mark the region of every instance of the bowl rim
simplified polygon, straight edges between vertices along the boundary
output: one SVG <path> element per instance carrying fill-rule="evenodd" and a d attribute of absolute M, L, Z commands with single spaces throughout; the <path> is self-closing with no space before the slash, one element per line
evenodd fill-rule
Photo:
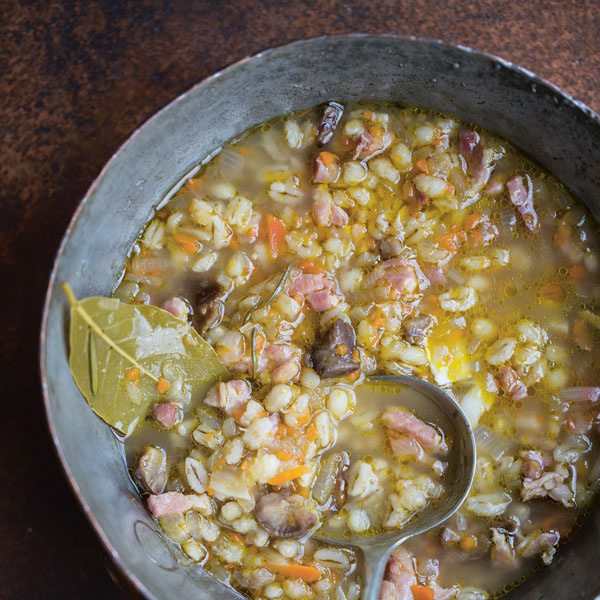
<path fill-rule="evenodd" d="M 308 45 L 318 41 L 339 40 L 388 39 L 394 41 L 413 43 L 457 50 L 468 55 L 473 55 L 516 73 L 529 81 L 534 91 L 539 87 L 562 99 L 563 104 L 580 111 L 588 119 L 600 126 L 600 115 L 557 85 L 527 69 L 491 53 L 467 46 L 433 38 L 387 33 L 363 33 L 358 32 L 318 36 L 303 38 L 277 45 L 255 53 L 246 55 L 207 76 L 177 96 L 153 114 L 134 130 L 112 155 L 92 182 L 77 206 L 61 239 L 60 244 L 55 256 L 45 296 L 42 315 L 40 337 L 39 362 L 43 400 L 47 426 L 58 458 L 67 480 L 85 515 L 115 567 L 133 586 L 136 592 L 151 600 L 159 600 L 131 570 L 115 549 L 111 541 L 100 525 L 84 496 L 70 468 L 62 448 L 61 443 L 54 425 L 51 411 L 46 369 L 46 333 L 52 295 L 59 263 L 62 257 L 67 241 L 83 209 L 93 194 L 99 182 L 118 156 L 137 136 L 141 130 L 149 127 L 161 114 L 182 101 L 196 89 L 253 60 L 276 53 L 285 48 Z"/>

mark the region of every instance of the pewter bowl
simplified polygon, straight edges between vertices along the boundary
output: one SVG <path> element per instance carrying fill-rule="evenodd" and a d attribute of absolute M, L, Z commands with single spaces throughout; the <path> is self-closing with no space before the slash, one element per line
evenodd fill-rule
<path fill-rule="evenodd" d="M 145 509 L 127 473 L 121 446 L 109 428 L 91 412 L 74 384 L 68 367 L 67 304 L 58 284 L 67 280 L 78 297 L 111 294 L 128 250 L 155 207 L 198 162 L 246 129 L 276 116 L 331 100 L 386 100 L 415 104 L 449 113 L 485 127 L 513 141 L 568 185 L 599 216 L 600 204 L 600 119 L 595 113 L 554 86 L 523 70 L 492 56 L 440 42 L 390 36 L 352 35 L 301 41 L 244 59 L 202 82 L 169 104 L 137 130 L 109 161 L 77 209 L 58 251 L 47 294 L 41 336 L 41 367 L 44 397 L 51 434 L 71 486 L 116 567 L 140 594 L 149 599 L 202 599 L 241 597 L 197 567 L 180 565 Z M 600 572 L 596 566 L 600 535 L 600 510 L 596 506 L 579 532 L 561 551 L 554 562 L 508 594 L 507 599 L 593 600 L 600 591 Z"/>

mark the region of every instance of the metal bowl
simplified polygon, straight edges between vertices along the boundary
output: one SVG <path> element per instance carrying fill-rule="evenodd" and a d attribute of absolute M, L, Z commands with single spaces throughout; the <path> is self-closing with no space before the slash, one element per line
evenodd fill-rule
<path fill-rule="evenodd" d="M 182 177 L 202 159 L 250 127 L 280 115 L 330 100 L 385 100 L 415 104 L 448 113 L 487 128 L 516 143 L 573 190 L 598 216 L 600 209 L 600 119 L 591 110 L 533 74 L 490 55 L 435 41 L 391 36 L 351 35 L 300 41 L 244 59 L 205 80 L 168 105 L 138 129 L 105 166 L 76 211 L 60 247 L 49 284 L 41 334 L 41 364 L 43 392 L 51 434 L 71 486 L 115 565 L 143 596 L 150 599 L 193 598 L 197 600 L 241 597 L 195 566 L 180 566 L 144 507 L 128 475 L 120 443 L 105 424 L 92 413 L 75 386 L 68 367 L 67 304 L 58 284 L 67 280 L 78 297 L 110 294 L 121 270 L 127 252 L 155 207 Z M 596 559 L 600 530 L 600 510 L 596 506 L 577 535 L 560 552 L 550 567 L 543 569 L 509 594 L 510 599 L 590 599 L 600 592 L 600 575 Z"/>

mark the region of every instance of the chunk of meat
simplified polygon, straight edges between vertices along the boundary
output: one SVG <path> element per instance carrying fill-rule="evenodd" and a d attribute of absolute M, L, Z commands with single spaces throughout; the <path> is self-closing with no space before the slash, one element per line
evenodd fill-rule
<path fill-rule="evenodd" d="M 530 450 L 521 453 L 523 460 L 522 468 L 524 476 L 532 480 L 535 480 L 540 478 L 543 472 L 544 463 L 544 459 L 539 451 Z"/>
<path fill-rule="evenodd" d="M 364 131 L 360 136 L 356 136 L 352 141 L 356 144 L 353 158 L 355 160 L 367 160 L 385 151 L 391 144 L 393 138 L 391 134 L 379 128 L 371 128 L 371 131 Z"/>
<path fill-rule="evenodd" d="M 151 495 L 148 499 L 148 508 L 156 518 L 167 515 L 183 513 L 191 509 L 193 505 L 192 501 L 180 492 L 168 492 L 156 495 Z"/>
<path fill-rule="evenodd" d="M 516 175 L 506 183 L 510 199 L 521 215 L 525 224 L 530 231 L 537 232 L 540 226 L 539 220 L 533 204 L 533 199 L 532 184 L 529 175 L 526 175 L 528 186 L 526 191 L 523 181 L 522 175 Z"/>
<path fill-rule="evenodd" d="M 343 106 L 334 102 L 330 102 L 322 108 L 319 122 L 316 129 L 317 145 L 322 146 L 328 142 L 332 137 L 343 114 Z"/>
<path fill-rule="evenodd" d="M 392 582 L 387 580 L 383 580 L 380 590 L 380 595 L 379 600 L 400 600 L 395 586 Z"/>
<path fill-rule="evenodd" d="M 339 302 L 339 298 L 334 294 L 325 290 L 323 290 L 306 295 L 306 299 L 313 310 L 320 312 L 328 310 L 335 307 Z"/>
<path fill-rule="evenodd" d="M 274 368 L 271 373 L 272 380 L 276 383 L 288 383 L 298 376 L 300 372 L 300 363 L 298 359 L 294 357 Z"/>
<path fill-rule="evenodd" d="M 508 562 L 512 562 L 515 557 L 514 549 L 512 545 L 512 538 L 505 533 L 496 528 L 490 528 L 492 547 L 491 553 L 494 559 L 499 561 Z"/>
<path fill-rule="evenodd" d="M 333 284 L 325 276 L 317 274 L 302 274 L 294 282 L 288 295 L 293 296 L 298 294 L 305 295 L 326 289 L 331 289 Z"/>
<path fill-rule="evenodd" d="M 556 551 L 556 546 L 560 539 L 560 534 L 556 531 L 543 532 L 539 529 L 524 538 L 517 547 L 519 554 L 525 558 L 540 555 L 543 561 L 546 565 L 550 564 Z"/>
<path fill-rule="evenodd" d="M 338 180 L 340 172 L 339 160 L 337 156 L 329 152 L 320 152 L 315 158 L 313 162 L 313 181 L 317 183 L 332 183 Z"/>
<path fill-rule="evenodd" d="M 190 312 L 190 308 L 184 299 L 177 297 L 173 297 L 167 301 L 162 305 L 162 309 L 167 311 L 180 320 L 187 321 Z"/>
<path fill-rule="evenodd" d="M 502 369 L 499 374 L 500 384 L 503 390 L 514 399 L 519 400 L 527 397 L 527 388 L 523 382 L 522 382 L 517 373 L 513 368 L 507 366 Z"/>
<path fill-rule="evenodd" d="M 521 497 L 526 501 L 531 499 L 548 497 L 562 503 L 567 508 L 574 506 L 574 495 L 573 491 L 567 482 L 570 474 L 568 469 L 564 465 L 560 465 L 553 471 L 549 471 L 545 472 L 537 479 L 524 478 L 521 490 Z"/>
<path fill-rule="evenodd" d="M 498 236 L 499 232 L 498 228 L 490 219 L 488 215 L 482 215 L 481 217 L 473 219 L 464 227 L 468 232 L 469 239 L 477 246 L 487 246 Z"/>
<path fill-rule="evenodd" d="M 572 265 L 577 264 L 583 261 L 585 256 L 583 249 L 577 242 L 572 228 L 566 223 L 562 221 L 559 225 L 553 239 L 555 245 L 565 256 Z"/>
<path fill-rule="evenodd" d="M 490 166 L 491 153 L 484 145 L 480 137 L 475 131 L 463 130 L 460 134 L 459 151 L 469 168 L 473 178 L 473 186 L 479 191 L 489 180 L 492 170 Z"/>
<path fill-rule="evenodd" d="M 348 224 L 349 220 L 348 214 L 341 208 L 333 203 L 331 214 L 331 223 L 336 226 L 340 227 L 344 227 Z"/>
<path fill-rule="evenodd" d="M 193 312 L 193 316 L 192 323 L 195 329 L 201 334 L 210 329 L 218 325 L 222 320 L 224 313 L 224 304 L 219 298 L 223 292 L 223 288 L 217 283 L 211 280 L 202 280 L 194 293 Z"/>
<path fill-rule="evenodd" d="M 272 492 L 259 498 L 254 509 L 254 513 L 257 520 L 271 536 L 279 538 L 299 538 L 318 524 L 318 517 L 313 513 L 304 507 L 302 497 L 298 495 L 293 495 L 286 498 L 281 494 Z"/>
<path fill-rule="evenodd" d="M 346 212 L 334 203 L 330 195 L 325 191 L 318 188 L 315 192 L 312 213 L 316 224 L 327 228 L 331 224 L 340 227 L 345 227 L 348 223 L 349 218 Z"/>
<path fill-rule="evenodd" d="M 236 410 L 244 407 L 247 403 L 250 397 L 250 384 L 245 380 L 238 379 L 226 382 L 219 382 L 210 389 L 205 399 L 206 404 L 222 409 L 229 415 L 233 414 Z"/>
<path fill-rule="evenodd" d="M 440 435 L 435 428 L 427 424 L 405 409 L 397 407 L 386 409 L 382 416 L 382 420 L 385 425 L 392 430 L 401 432 L 413 437 L 422 447 L 428 449 L 439 448 L 441 445 L 441 439 Z"/>
<path fill-rule="evenodd" d="M 418 280 L 413 266 L 406 264 L 408 265 L 396 266 L 386 269 L 385 276 L 388 281 L 396 288 L 401 295 L 406 294 L 411 294 L 418 290 Z"/>
<path fill-rule="evenodd" d="M 173 426 L 176 420 L 178 412 L 178 408 L 175 404 L 167 402 L 162 403 L 153 404 L 153 413 L 154 417 L 161 425 L 167 429 Z"/>
<path fill-rule="evenodd" d="M 354 354 L 356 343 L 356 336 L 353 327 L 341 319 L 337 319 L 319 342 L 313 347 L 312 358 L 315 371 L 323 378 L 341 377 L 355 371 L 361 366 Z"/>
<path fill-rule="evenodd" d="M 432 284 L 445 284 L 447 280 L 446 274 L 441 266 L 428 267 L 430 268 L 425 269 L 425 274 L 426 276 Z"/>
<path fill-rule="evenodd" d="M 494 196 L 500 194 L 504 189 L 504 184 L 500 181 L 496 179 L 491 179 L 485 189 L 485 193 L 490 196 Z"/>
<path fill-rule="evenodd" d="M 412 437 L 392 437 L 390 440 L 390 446 L 394 455 L 400 457 L 410 457 L 419 462 L 423 462 L 425 459 L 425 452 L 419 443 Z"/>
<path fill-rule="evenodd" d="M 146 446 L 141 452 L 136 462 L 136 466 L 134 472 L 134 478 L 139 485 L 146 491 L 151 494 L 162 494 L 168 479 L 167 460 L 166 452 L 161 448 L 150 446 Z"/>
<path fill-rule="evenodd" d="M 275 575 L 266 569 L 264 568 L 251 569 L 239 569 L 234 572 L 234 578 L 241 587 L 250 590 L 257 590 L 261 589 L 275 580 Z"/>
<path fill-rule="evenodd" d="M 411 586 L 418 584 L 412 561 L 407 551 L 401 548 L 393 553 L 388 562 L 386 571 L 385 580 L 391 582 L 396 589 L 397 594 L 396 598 L 399 600 L 413 600 L 413 595 L 411 590 Z"/>

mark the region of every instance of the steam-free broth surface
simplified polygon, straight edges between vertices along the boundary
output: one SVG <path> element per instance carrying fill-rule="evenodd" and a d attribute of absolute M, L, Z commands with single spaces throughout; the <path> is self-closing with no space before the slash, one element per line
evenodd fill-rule
<path fill-rule="evenodd" d="M 174 365 L 162 370 L 161 400 L 125 444 L 133 475 L 159 523 L 184 560 L 202 565 L 221 579 L 254 598 L 358 599 L 361 592 L 359 554 L 312 540 L 313 533 L 323 524 L 343 537 L 397 529 L 441 498 L 452 482 L 445 477 L 453 435 L 427 413 L 427 403 L 398 389 L 392 394 L 366 381 L 373 375 L 409 374 L 440 385 L 456 398 L 474 428 L 478 453 L 475 483 L 461 510 L 438 529 L 409 541 L 391 557 L 382 589 L 382 600 L 482 599 L 501 594 L 536 568 L 550 563 L 594 498 L 599 478 L 598 333 L 600 326 L 597 227 L 589 212 L 556 180 L 503 139 L 446 115 L 391 104 L 329 104 L 278 119 L 245 133 L 205 164 L 156 212 L 130 253 L 115 296 L 128 303 L 157 305 L 196 328 L 232 374 L 208 389 L 180 386 Z"/>

